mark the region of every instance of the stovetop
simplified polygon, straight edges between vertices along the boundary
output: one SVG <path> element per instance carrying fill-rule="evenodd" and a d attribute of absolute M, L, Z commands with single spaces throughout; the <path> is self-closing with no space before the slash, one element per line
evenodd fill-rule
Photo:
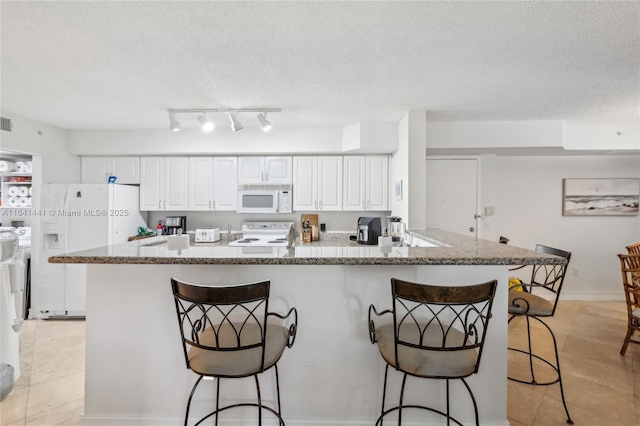
<path fill-rule="evenodd" d="M 246 222 L 242 224 L 243 237 L 230 243 L 229 246 L 234 247 L 288 247 L 293 237 L 293 222 Z"/>

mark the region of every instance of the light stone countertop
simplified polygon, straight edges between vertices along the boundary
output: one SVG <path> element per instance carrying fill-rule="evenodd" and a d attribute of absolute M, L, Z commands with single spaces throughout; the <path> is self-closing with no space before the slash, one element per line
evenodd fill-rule
<path fill-rule="evenodd" d="M 239 234 L 226 235 L 217 243 L 191 243 L 187 250 L 168 250 L 165 237 L 153 237 L 116 245 L 103 247 L 50 257 L 49 263 L 114 264 L 198 264 L 295 265 L 520 265 L 543 264 L 565 264 L 565 259 L 525 249 L 435 229 L 407 231 L 409 235 L 418 237 L 438 246 L 436 247 L 393 247 L 385 250 L 377 246 L 360 245 L 350 240 L 348 233 L 322 233 L 320 241 L 304 244 L 297 239 L 292 247 L 229 247 L 228 243 L 238 238 Z"/>

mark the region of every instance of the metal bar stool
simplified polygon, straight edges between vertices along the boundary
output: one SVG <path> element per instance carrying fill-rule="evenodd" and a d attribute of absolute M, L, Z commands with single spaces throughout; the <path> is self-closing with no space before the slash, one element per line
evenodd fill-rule
<path fill-rule="evenodd" d="M 476 425 L 479 425 L 478 407 L 472 391 L 465 379 L 478 371 L 496 288 L 497 280 L 475 285 L 454 287 L 434 286 L 391 279 L 393 309 L 378 312 L 372 304 L 369 309 L 369 331 L 371 343 L 377 343 L 381 355 L 386 362 L 381 413 L 375 424 L 382 426 L 385 416 L 392 412 L 398 412 L 398 426 L 402 421 L 402 413 L 405 408 L 415 408 L 434 412 L 457 424 L 463 425 L 450 414 L 449 393 L 449 380 L 460 379 L 471 397 L 474 409 Z M 407 376 L 446 380 L 446 411 L 421 405 L 403 405 L 404 393 Z M 390 366 L 403 374 L 398 405 L 385 409 L 385 400 L 388 374 Z M 372 313 L 379 317 L 389 314 L 390 320 L 376 326 Z"/>
<path fill-rule="evenodd" d="M 571 255 L 569 252 L 537 244 L 535 251 L 562 257 L 566 259 L 566 265 L 533 265 L 531 283 L 522 283 L 522 292 L 515 289 L 509 290 L 509 304 L 508 311 L 510 315 L 508 322 L 510 325 L 515 318 L 524 317 L 526 321 L 527 349 L 509 347 L 509 350 L 521 353 L 526 355 L 529 363 L 530 378 L 524 379 L 508 376 L 510 380 L 526 384 L 545 386 L 559 383 L 562 400 L 567 417 L 567 423 L 573 424 L 566 404 L 561 374 L 556 338 L 550 327 L 540 318 L 553 316 L 555 312 Z M 532 344 L 530 320 L 535 320 L 547 330 L 552 338 L 555 357 L 555 364 L 549 360 L 534 352 Z M 536 377 L 534 365 L 549 366 L 554 372 L 553 379 L 541 382 Z M 552 301 L 532 293 L 533 290 L 543 290 L 552 296 Z"/>
<path fill-rule="evenodd" d="M 295 339 L 297 327 L 297 310 L 292 307 L 286 315 L 268 312 L 270 281 L 227 287 L 213 287 L 187 283 L 172 278 L 171 281 L 185 359 L 187 367 L 199 376 L 193 387 L 187 403 L 184 425 L 187 426 L 191 402 L 197 387 L 204 377 L 216 378 L 216 405 L 214 410 L 195 423 L 196 426 L 211 416 L 215 416 L 215 425 L 218 426 L 218 413 L 235 407 L 250 406 L 258 408 L 258 424 L 262 426 L 262 410 L 266 409 L 276 416 L 279 426 L 285 424 L 281 414 L 279 382 L 277 364 L 286 347 L 292 347 Z M 257 403 L 239 403 L 220 407 L 220 382 L 222 378 L 243 378 L 254 376 L 257 394 Z M 271 368 L 275 369 L 277 405 L 275 409 L 262 403 L 258 374 Z M 269 317 L 276 317 L 278 321 L 267 322 Z M 288 326 L 276 323 L 290 322 Z"/>

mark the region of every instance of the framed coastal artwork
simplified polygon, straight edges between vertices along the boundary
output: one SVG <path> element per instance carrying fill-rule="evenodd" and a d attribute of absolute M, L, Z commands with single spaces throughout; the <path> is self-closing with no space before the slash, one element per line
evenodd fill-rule
<path fill-rule="evenodd" d="M 563 216 L 598 216 L 602 215 L 627 216 L 638 215 L 640 198 L 640 179 L 576 179 L 568 178 L 563 180 Z"/>

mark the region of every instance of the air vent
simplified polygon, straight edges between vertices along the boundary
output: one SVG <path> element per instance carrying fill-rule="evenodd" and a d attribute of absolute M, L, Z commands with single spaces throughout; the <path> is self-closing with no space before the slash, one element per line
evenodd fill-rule
<path fill-rule="evenodd" d="M 0 130 L 7 131 L 12 131 L 12 129 L 13 125 L 11 119 L 3 117 L 0 117 Z"/>

